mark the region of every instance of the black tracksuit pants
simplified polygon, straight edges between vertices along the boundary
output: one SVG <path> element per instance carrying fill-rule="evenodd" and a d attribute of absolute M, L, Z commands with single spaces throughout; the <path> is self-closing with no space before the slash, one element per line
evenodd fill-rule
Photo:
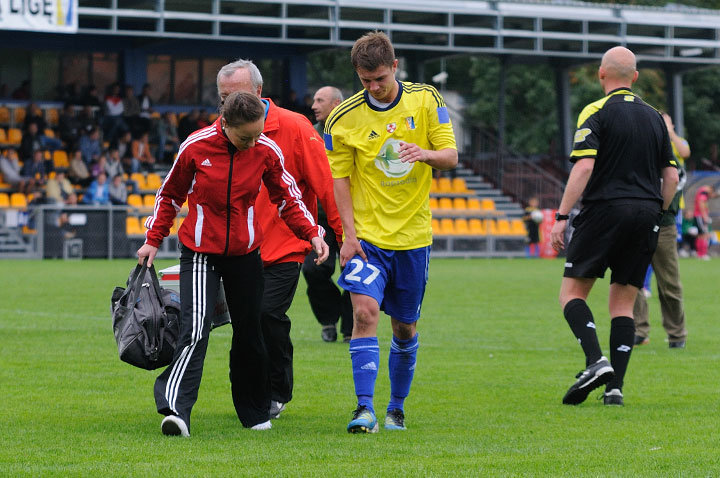
<path fill-rule="evenodd" d="M 243 256 L 224 256 L 196 253 L 183 245 L 180 260 L 180 294 L 182 310 L 180 328 L 180 336 L 172 363 L 156 379 L 154 393 L 158 412 L 164 415 L 174 414 L 180 416 L 190 429 L 190 413 L 197 399 L 209 337 L 211 319 L 214 313 L 220 279 L 222 278 L 233 330 L 230 354 L 230 375 L 232 396 L 237 415 L 243 426 L 250 427 L 269 420 L 270 392 L 268 377 L 268 359 L 260 323 L 263 291 L 263 269 L 258 249 Z"/>

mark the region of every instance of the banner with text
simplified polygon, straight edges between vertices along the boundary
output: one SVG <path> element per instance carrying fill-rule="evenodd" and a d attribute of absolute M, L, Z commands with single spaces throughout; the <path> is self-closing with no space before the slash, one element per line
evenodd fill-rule
<path fill-rule="evenodd" d="M 76 33 L 78 26 L 78 0 L 0 0 L 0 30 L 20 30 L 65 33 Z"/>

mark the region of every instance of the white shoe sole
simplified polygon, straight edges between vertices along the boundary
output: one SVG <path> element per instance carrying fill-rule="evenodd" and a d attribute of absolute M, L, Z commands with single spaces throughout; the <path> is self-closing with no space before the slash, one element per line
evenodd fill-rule
<path fill-rule="evenodd" d="M 161 424 L 161 430 L 164 435 L 171 436 L 176 436 L 189 437 L 190 435 L 187 426 L 183 420 L 179 417 L 174 415 L 167 415 L 163 420 Z"/>

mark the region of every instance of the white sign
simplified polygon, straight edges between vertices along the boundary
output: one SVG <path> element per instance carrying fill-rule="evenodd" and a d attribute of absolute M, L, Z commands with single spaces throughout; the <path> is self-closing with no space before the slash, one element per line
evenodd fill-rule
<path fill-rule="evenodd" d="M 63 33 L 76 33 L 78 26 L 78 0 L 0 0 L 0 30 L 17 30 L 40 31 Z"/>

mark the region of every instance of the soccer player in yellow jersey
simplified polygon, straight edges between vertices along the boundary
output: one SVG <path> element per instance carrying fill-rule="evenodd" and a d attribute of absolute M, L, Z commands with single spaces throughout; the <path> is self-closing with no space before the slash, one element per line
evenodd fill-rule
<path fill-rule="evenodd" d="M 447 171 L 457 165 L 457 151 L 452 127 L 444 100 L 434 87 L 423 84 L 397 81 L 395 75 L 398 64 L 391 42 L 384 33 L 375 31 L 366 34 L 356 41 L 351 52 L 351 61 L 364 89 L 337 106 L 325 122 L 324 139 L 334 181 L 335 196 L 344 231 L 344 240 L 340 253 L 340 262 L 344 269 L 338 281 L 339 285 L 351 293 L 354 319 L 350 351 L 358 405 L 346 430 L 353 433 L 374 433 L 378 428 L 373 403 L 373 397 L 379 362 L 377 331 L 380 309 L 391 317 L 393 334 L 388 363 L 391 388 L 391 395 L 385 420 L 385 429 L 404 430 L 404 401 L 408 394 L 414 373 L 418 343 L 416 328 L 426 284 L 432 235 L 429 196 L 433 168 Z"/>

